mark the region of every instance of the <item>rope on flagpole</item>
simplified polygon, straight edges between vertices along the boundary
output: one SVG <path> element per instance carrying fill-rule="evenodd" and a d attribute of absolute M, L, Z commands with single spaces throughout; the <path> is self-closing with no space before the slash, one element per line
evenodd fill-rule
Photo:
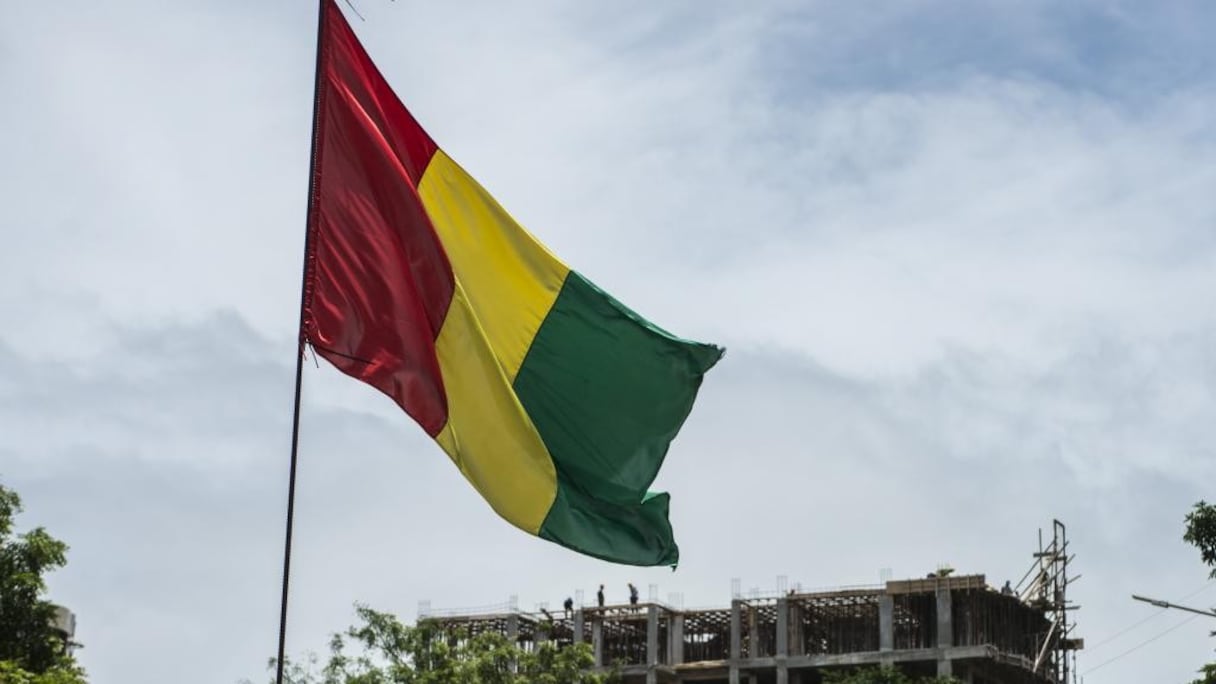
<path fill-rule="evenodd" d="M 344 0 L 347 5 L 356 16 L 362 21 L 367 21 L 363 16 L 357 9 L 351 0 Z"/>

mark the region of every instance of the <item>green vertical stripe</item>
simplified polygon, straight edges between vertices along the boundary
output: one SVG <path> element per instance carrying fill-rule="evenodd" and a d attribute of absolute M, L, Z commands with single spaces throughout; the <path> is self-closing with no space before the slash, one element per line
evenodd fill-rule
<path fill-rule="evenodd" d="M 557 299 L 535 337 L 513 385 L 554 460 L 558 477 L 558 495 L 541 530 L 541 536 L 587 554 L 619 562 L 641 565 L 674 564 L 679 556 L 667 517 L 668 496 L 647 494 L 669 447 L 691 409 L 704 373 L 723 355 L 719 347 L 679 339 L 642 318 L 576 273 L 570 272 Z"/>
<path fill-rule="evenodd" d="M 676 566 L 680 553 L 668 518 L 669 495 L 665 493 L 648 493 L 640 503 L 617 504 L 598 499 L 564 478 L 559 467 L 557 496 L 539 533 L 541 537 L 588 555 L 614 562 L 642 566 Z"/>

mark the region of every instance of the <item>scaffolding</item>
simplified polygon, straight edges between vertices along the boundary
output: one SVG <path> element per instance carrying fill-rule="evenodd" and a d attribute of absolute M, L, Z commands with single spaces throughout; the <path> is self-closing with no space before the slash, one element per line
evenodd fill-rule
<path fill-rule="evenodd" d="M 703 609 L 687 611 L 683 613 L 683 656 L 689 662 L 725 662 L 730 656 L 731 630 L 731 609 Z"/>
<path fill-rule="evenodd" d="M 879 607 L 881 592 L 872 590 L 846 590 L 828 593 L 801 595 L 792 595 L 789 600 L 796 617 L 796 624 L 801 630 L 801 654 L 840 654 L 873 651 L 879 651 L 880 620 Z"/>
<path fill-rule="evenodd" d="M 1067 597 L 1068 586 L 1078 580 L 1080 576 L 1068 576 L 1068 566 L 1074 557 L 1069 551 L 1065 524 L 1057 520 L 1053 520 L 1051 541 L 1044 546 L 1043 531 L 1039 530 L 1039 549 L 1034 555 L 1034 561 L 1015 589 L 1021 600 L 1041 611 L 1049 618 L 1048 630 L 1036 636 L 1037 653 L 1033 657 L 1035 671 L 1051 672 L 1051 681 L 1066 684 L 1071 676 L 1075 684 L 1076 678 L 1076 652 L 1084 647 L 1084 641 L 1073 636 L 1076 625 L 1070 621 L 1069 613 L 1080 608 Z"/>

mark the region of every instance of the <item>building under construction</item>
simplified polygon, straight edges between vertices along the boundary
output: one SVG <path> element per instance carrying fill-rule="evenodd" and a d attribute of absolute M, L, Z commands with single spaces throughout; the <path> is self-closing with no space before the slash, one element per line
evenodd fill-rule
<path fill-rule="evenodd" d="M 820 591 L 780 588 L 776 593 L 741 595 L 736 584 L 728 607 L 687 609 L 653 599 L 633 605 L 579 606 L 570 611 L 551 611 L 543 605 L 534 612 L 519 611 L 514 604 L 495 610 L 437 613 L 422 606 L 419 617 L 434 620 L 454 634 L 473 635 L 487 631 L 499 632 L 528 650 L 547 640 L 563 645 L 581 641 L 591 645 L 597 667 L 617 669 L 627 683 L 817 684 L 827 670 L 890 665 L 915 676 L 951 675 L 968 684 L 1066 684 L 1075 677 L 1075 654 L 1083 642 L 1073 637 L 1069 613 L 1076 608 L 1066 597 L 1069 558 L 1063 525 L 1056 521 L 1052 540 L 1035 554 L 1035 562 L 1016 586 L 990 587 L 983 575 L 950 575 L 942 571 L 923 578 L 885 582 L 879 586 Z"/>

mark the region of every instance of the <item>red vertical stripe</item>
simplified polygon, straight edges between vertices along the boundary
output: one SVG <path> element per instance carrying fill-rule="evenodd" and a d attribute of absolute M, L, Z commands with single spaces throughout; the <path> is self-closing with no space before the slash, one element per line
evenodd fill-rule
<path fill-rule="evenodd" d="M 439 434 L 447 420 L 446 399 L 434 346 L 455 287 L 449 262 L 416 192 L 416 183 L 437 148 L 389 88 L 333 2 L 327 0 L 322 39 L 322 77 L 318 106 L 316 178 L 309 225 L 311 233 L 305 288 L 305 339 L 336 368 L 377 388 L 389 395 L 432 436 Z"/>
<path fill-rule="evenodd" d="M 377 124 L 393 150 L 397 153 L 409 179 L 415 185 L 419 182 L 426 167 L 438 147 L 394 93 L 358 40 L 333 0 L 326 0 L 326 24 L 329 35 L 331 52 L 326 66 L 329 83 L 348 90 L 351 95 Z"/>

